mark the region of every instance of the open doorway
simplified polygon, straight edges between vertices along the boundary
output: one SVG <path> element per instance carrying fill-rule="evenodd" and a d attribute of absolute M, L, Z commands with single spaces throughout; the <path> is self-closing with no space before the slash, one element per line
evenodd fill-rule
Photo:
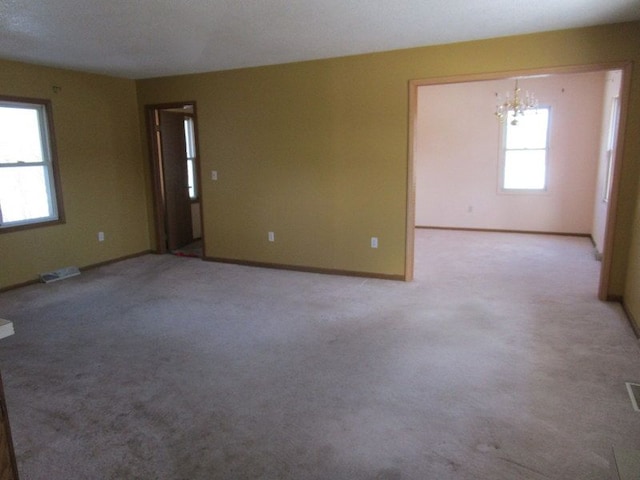
<path fill-rule="evenodd" d="M 413 267 L 415 227 L 425 223 L 425 213 L 418 208 L 416 201 L 424 203 L 420 190 L 420 144 L 419 119 L 420 109 L 439 110 L 450 116 L 453 123 L 461 126 L 464 130 L 438 142 L 442 153 L 446 158 L 452 145 L 473 149 L 478 143 L 487 144 L 485 157 L 468 152 L 468 160 L 485 166 L 475 165 L 480 169 L 475 173 L 467 172 L 464 165 L 441 164 L 447 169 L 457 169 L 467 175 L 465 181 L 472 186 L 482 175 L 491 186 L 485 191 L 485 197 L 479 198 L 478 192 L 452 200 L 445 190 L 436 194 L 437 200 L 431 199 L 431 208 L 440 217 L 434 226 L 484 230 L 531 231 L 543 233 L 580 233 L 592 237 L 602 258 L 598 297 L 603 300 L 609 299 L 609 282 L 613 252 L 613 237 L 618 189 L 621 149 L 615 147 L 621 143 L 628 91 L 628 64 L 575 67 L 542 71 L 511 72 L 507 74 L 470 75 L 423 81 L 418 80 L 410 82 L 410 152 L 408 174 L 407 251 L 406 271 L 408 279 L 413 278 Z M 617 74 L 619 79 L 617 90 L 613 95 L 610 90 L 600 96 L 600 114 L 594 121 L 598 145 L 604 145 L 591 166 L 593 183 L 579 187 L 590 189 L 589 212 L 589 229 L 575 224 L 577 219 L 568 208 L 565 216 L 570 226 L 555 222 L 563 228 L 546 227 L 543 220 L 550 220 L 557 212 L 552 209 L 536 213 L 539 224 L 528 228 L 526 222 L 528 214 L 522 210 L 531 206 L 526 196 L 500 191 L 500 130 L 497 119 L 492 118 L 496 102 L 495 94 L 505 90 L 501 87 L 493 92 L 491 87 L 504 82 L 513 84 L 516 79 L 529 79 L 532 83 L 561 78 L 568 81 L 570 76 L 587 76 L 611 79 Z M 437 96 L 450 86 L 459 94 L 463 89 L 474 88 L 484 96 L 481 100 L 463 101 L 459 95 L 439 106 Z M 558 191 L 557 183 L 544 192 L 536 192 L 538 204 L 550 204 Z M 433 104 L 420 103 L 420 91 L 431 88 Z M 466 193 L 465 187 L 457 187 L 439 178 L 437 185 Z M 477 119 L 468 113 L 478 109 L 487 110 L 486 118 Z M 576 200 L 570 192 L 555 200 L 560 204 Z M 580 112 L 585 98 L 572 102 L 570 108 Z M 475 134 L 483 123 L 490 127 L 482 137 Z M 549 171 L 556 175 L 558 169 L 565 165 L 549 163 Z M 559 87 L 555 94 L 567 101 L 568 92 Z M 563 174 L 572 182 L 583 170 Z M 512 203 L 510 211 L 497 209 L 499 204 Z M 487 136 L 492 136 L 495 146 L 485 141 Z M 447 211 L 453 216 L 443 220 Z M 482 212 L 487 216 L 480 221 Z M 540 98 L 541 104 L 547 100 Z"/>
<path fill-rule="evenodd" d="M 203 257 L 203 237 L 202 233 L 198 151 L 197 142 L 197 122 L 195 102 L 178 103 L 147 106 L 147 126 L 149 135 L 153 180 L 155 230 L 156 249 L 158 253 L 171 253 L 182 256 Z"/>

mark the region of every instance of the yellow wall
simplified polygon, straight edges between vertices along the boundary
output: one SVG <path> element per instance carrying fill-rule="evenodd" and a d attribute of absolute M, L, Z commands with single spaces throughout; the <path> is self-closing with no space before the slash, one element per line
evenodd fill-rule
<path fill-rule="evenodd" d="M 636 326 L 636 332 L 640 332 L 640 208 L 636 213 L 633 225 L 633 239 L 630 250 L 628 259 L 629 259 L 626 283 L 624 293 L 624 301 L 627 312 L 631 315 L 631 319 Z M 637 202 L 640 204 L 640 195 Z M 640 126 L 636 125 L 638 129 Z"/>
<path fill-rule="evenodd" d="M 190 100 L 197 101 L 203 186 L 204 231 L 207 256 L 393 275 L 404 275 L 408 140 L 408 80 L 634 60 L 640 59 L 640 23 L 626 24 L 562 31 L 282 65 L 144 80 L 138 82 L 139 105 Z M 639 148 L 636 122 L 640 115 L 640 73 L 634 72 L 630 115 L 636 120 L 629 123 L 626 139 L 611 294 L 623 294 L 631 222 L 636 201 Z M 379 236 L 380 246 L 376 251 L 369 248 L 369 237 Z M 211 169 L 220 172 L 218 182 L 209 181 Z M 275 231 L 276 243 L 266 242 L 269 230 Z"/>
<path fill-rule="evenodd" d="M 51 99 L 52 104 L 63 199 L 66 220 L 65 224 L 0 234 L 0 288 L 35 280 L 40 273 L 71 265 L 81 267 L 149 250 L 148 220 L 145 205 L 146 197 L 135 85 L 134 81 L 23 64 L 15 62 L 0 61 L 0 95 Z M 97 231 L 104 231 L 106 239 L 102 244 L 97 241 Z M 53 92 L 53 85 L 60 87 L 58 94 Z"/>
<path fill-rule="evenodd" d="M 391 91 L 377 81 L 367 81 L 363 70 L 371 67 L 368 56 L 349 59 L 291 64 L 277 67 L 240 70 L 139 82 L 139 98 L 141 105 L 172 100 L 197 100 L 206 254 L 215 257 L 313 267 L 398 275 L 403 274 L 406 141 L 406 83 Z M 376 251 L 369 247 L 370 236 L 380 237 L 380 248 Z M 218 170 L 219 181 L 210 181 L 210 170 Z M 275 231 L 275 243 L 267 242 L 267 231 Z"/>

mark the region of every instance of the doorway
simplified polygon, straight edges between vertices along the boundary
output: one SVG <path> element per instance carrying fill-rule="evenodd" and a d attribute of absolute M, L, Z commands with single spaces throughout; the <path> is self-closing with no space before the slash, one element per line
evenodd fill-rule
<path fill-rule="evenodd" d="M 481 75 L 467 75 L 431 80 L 415 80 L 410 82 L 410 131 L 409 146 L 407 215 L 406 276 L 409 280 L 413 278 L 415 229 L 416 223 L 416 191 L 417 161 L 420 154 L 418 146 L 418 120 L 419 104 L 418 93 L 420 87 L 440 87 L 448 85 L 477 84 L 483 82 L 522 78 L 539 78 L 565 74 L 578 74 L 594 72 L 607 72 L 618 71 L 621 76 L 621 85 L 619 91 L 619 102 L 620 108 L 617 113 L 616 139 L 611 143 L 621 145 L 624 126 L 626 106 L 629 93 L 629 64 L 613 65 L 609 64 L 541 70 L 512 72 Z M 607 183 L 606 201 L 602 204 L 606 215 L 603 221 L 602 258 L 598 292 L 598 297 L 602 300 L 610 300 L 609 287 L 613 254 L 613 236 L 615 229 L 615 218 L 620 171 L 621 149 L 612 148 Z M 476 211 L 471 202 L 461 207 L 459 215 L 470 217 L 472 212 Z M 495 172 L 486 170 L 492 176 Z M 445 202 L 441 206 L 450 206 Z"/>
<path fill-rule="evenodd" d="M 199 172 L 196 107 L 195 102 L 176 103 L 147 106 L 147 121 L 152 169 L 152 176 L 154 200 L 155 242 L 157 253 L 171 253 L 182 256 L 203 257 L 203 248 Z"/>

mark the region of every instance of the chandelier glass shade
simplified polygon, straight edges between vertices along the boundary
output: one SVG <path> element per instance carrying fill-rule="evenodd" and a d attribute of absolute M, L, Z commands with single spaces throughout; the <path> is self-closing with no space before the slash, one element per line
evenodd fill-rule
<path fill-rule="evenodd" d="M 516 79 L 513 93 L 507 92 L 504 97 L 496 95 L 498 98 L 495 114 L 500 121 L 505 121 L 507 117 L 511 118 L 511 125 L 518 125 L 518 117 L 524 115 L 527 110 L 538 108 L 538 101 L 532 93 L 525 91 L 524 94 L 518 84 L 518 79 Z"/>

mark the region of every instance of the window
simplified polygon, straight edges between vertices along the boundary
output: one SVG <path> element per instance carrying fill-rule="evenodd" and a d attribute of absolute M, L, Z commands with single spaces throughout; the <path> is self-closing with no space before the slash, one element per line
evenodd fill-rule
<path fill-rule="evenodd" d="M 547 187 L 548 153 L 548 132 L 550 111 L 548 107 L 526 110 L 523 116 L 519 116 L 516 124 L 509 120 L 504 123 L 501 177 L 501 190 L 513 192 L 521 191 L 525 192 L 540 191 L 546 191 Z"/>
<path fill-rule="evenodd" d="M 606 157 L 606 172 L 605 181 L 602 198 L 605 203 L 609 201 L 612 186 L 613 174 L 613 166 L 619 118 L 619 97 L 613 97 L 612 100 L 608 131 Z"/>
<path fill-rule="evenodd" d="M 56 173 L 54 142 L 52 130 L 50 103 L 44 100 L 20 99 L 0 97 L 0 232 L 15 228 L 62 221 L 62 210 Z"/>
<path fill-rule="evenodd" d="M 192 117 L 185 117 L 184 122 L 185 138 L 185 142 L 187 162 L 188 186 L 190 199 L 194 200 L 197 199 L 198 195 L 196 184 L 196 150 L 195 145 L 194 122 Z"/>

